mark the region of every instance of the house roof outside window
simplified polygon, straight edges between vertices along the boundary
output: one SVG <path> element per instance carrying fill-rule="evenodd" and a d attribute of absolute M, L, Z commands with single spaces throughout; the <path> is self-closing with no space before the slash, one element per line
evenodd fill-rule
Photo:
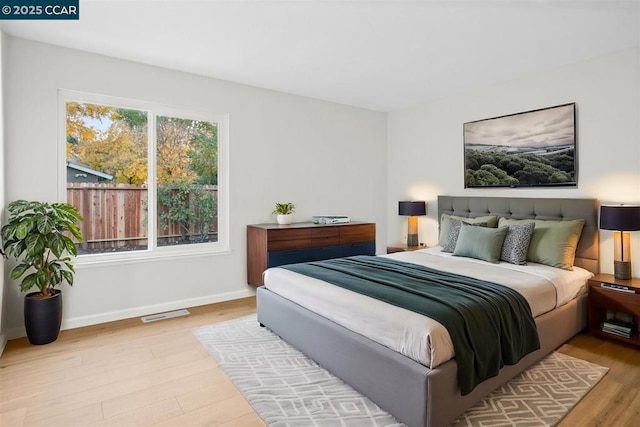
<path fill-rule="evenodd" d="M 113 178 L 113 176 L 93 169 L 70 162 L 67 162 L 67 182 L 98 182 L 111 181 Z"/>

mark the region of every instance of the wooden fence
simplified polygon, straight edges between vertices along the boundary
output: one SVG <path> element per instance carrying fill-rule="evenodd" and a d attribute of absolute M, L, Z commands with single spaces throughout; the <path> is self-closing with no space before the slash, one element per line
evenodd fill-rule
<path fill-rule="evenodd" d="M 147 198 L 147 185 L 100 183 L 88 183 L 68 182 L 67 187 L 67 202 L 77 208 L 84 219 L 79 225 L 85 241 L 81 244 L 81 252 L 94 252 L 109 250 L 118 250 L 139 249 L 147 246 L 147 225 L 148 221 Z M 178 222 L 172 221 L 165 227 L 158 226 L 158 245 L 166 245 L 189 242 L 184 240 L 185 231 Z M 217 214 L 207 234 L 206 240 L 211 241 L 217 240 Z M 211 192 L 217 207 L 217 185 L 212 185 L 202 186 Z M 197 226 L 189 226 L 188 235 L 202 235 Z M 159 215 L 166 211 L 166 207 L 158 206 Z"/>

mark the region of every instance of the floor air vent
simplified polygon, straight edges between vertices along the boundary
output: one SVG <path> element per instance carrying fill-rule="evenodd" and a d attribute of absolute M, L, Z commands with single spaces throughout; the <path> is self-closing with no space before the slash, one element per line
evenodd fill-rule
<path fill-rule="evenodd" d="M 185 309 L 181 309 L 183 310 L 179 310 L 168 312 L 162 313 L 141 317 L 142 323 L 147 323 L 177 317 L 189 315 L 189 311 Z"/>

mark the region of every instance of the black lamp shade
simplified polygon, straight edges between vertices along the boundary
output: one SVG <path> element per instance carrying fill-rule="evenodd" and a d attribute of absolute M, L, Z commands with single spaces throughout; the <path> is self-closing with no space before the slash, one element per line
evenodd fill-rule
<path fill-rule="evenodd" d="M 613 206 L 601 206 L 600 211 L 600 229 L 620 231 L 636 231 L 640 230 L 640 206 L 624 205 L 615 205 Z"/>
<path fill-rule="evenodd" d="M 426 201 L 399 201 L 399 215 L 406 216 L 421 216 L 426 215 Z"/>

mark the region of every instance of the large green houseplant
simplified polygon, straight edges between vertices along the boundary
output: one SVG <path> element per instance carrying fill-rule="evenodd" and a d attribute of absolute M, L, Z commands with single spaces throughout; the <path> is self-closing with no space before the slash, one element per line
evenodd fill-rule
<path fill-rule="evenodd" d="M 11 271 L 10 276 L 12 280 L 20 280 L 20 290 L 26 293 L 36 287 L 38 291 L 28 293 L 25 298 L 25 325 L 29 341 L 33 344 L 45 344 L 57 340 L 62 318 L 62 300 L 61 291 L 55 287 L 67 283 L 73 286 L 74 276 L 74 267 L 70 260 L 77 255 L 77 248 L 72 237 L 78 242 L 82 242 L 82 235 L 77 223 L 83 218 L 73 206 L 63 203 L 49 203 L 34 201 L 17 200 L 8 205 L 9 216 L 7 224 L 3 226 L 1 232 L 6 253 L 16 259 L 18 263 Z"/>

